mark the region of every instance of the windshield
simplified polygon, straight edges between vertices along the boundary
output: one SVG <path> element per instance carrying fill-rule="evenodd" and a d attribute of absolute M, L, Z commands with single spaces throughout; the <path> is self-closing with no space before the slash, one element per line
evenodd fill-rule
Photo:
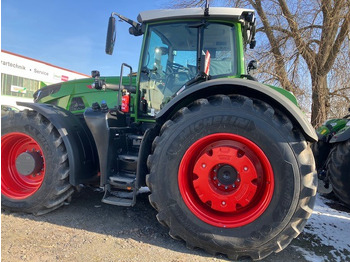
<path fill-rule="evenodd" d="M 198 35 L 200 30 L 203 29 L 203 42 L 200 48 L 200 54 L 209 51 L 211 59 L 209 73 L 211 77 L 227 76 L 236 74 L 236 67 L 234 29 L 232 25 L 217 23 L 180 22 L 182 23 L 161 24 L 149 26 L 148 34 L 143 56 L 140 83 L 140 89 L 144 103 L 147 103 L 147 114 L 154 116 L 181 88 L 187 82 L 195 78 L 199 70 L 198 61 Z"/>

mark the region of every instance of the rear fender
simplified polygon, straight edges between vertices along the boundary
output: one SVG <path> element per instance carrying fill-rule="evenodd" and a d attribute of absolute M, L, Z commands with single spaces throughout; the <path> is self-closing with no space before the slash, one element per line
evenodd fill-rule
<path fill-rule="evenodd" d="M 227 78 L 223 79 L 216 79 L 200 83 L 189 88 L 184 91 L 167 103 L 157 115 L 156 118 L 157 122 L 161 123 L 172 117 L 179 109 L 198 99 L 218 94 L 223 94 L 227 95 L 232 94 L 239 94 L 262 100 L 281 110 L 282 111 L 287 114 L 293 123 L 297 124 L 301 129 L 307 140 L 311 142 L 314 142 L 318 140 L 316 132 L 301 110 L 290 100 L 288 98 L 277 91 L 267 86 L 255 81 L 240 79 L 234 79 Z"/>
<path fill-rule="evenodd" d="M 38 112 L 50 121 L 58 131 L 63 140 L 65 146 L 67 150 L 69 163 L 70 175 L 69 179 L 71 184 L 75 186 L 90 180 L 97 175 L 98 169 L 98 164 L 96 152 L 96 147 L 90 132 L 83 122 L 76 116 L 70 112 L 62 108 L 48 104 L 17 102 L 17 105 L 28 107 Z"/>

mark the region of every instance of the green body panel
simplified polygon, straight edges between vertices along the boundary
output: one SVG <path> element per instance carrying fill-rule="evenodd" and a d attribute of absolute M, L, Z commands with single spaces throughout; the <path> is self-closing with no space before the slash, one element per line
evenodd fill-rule
<path fill-rule="evenodd" d="M 340 129 L 337 133 L 338 134 L 346 132 L 349 128 L 350 130 L 350 123 L 349 125 L 350 120 L 347 120 L 347 122 L 344 127 Z"/>
<path fill-rule="evenodd" d="M 38 103 L 53 104 L 63 108 L 70 111 L 75 114 L 80 114 L 84 112 L 86 108 L 91 107 L 94 102 L 100 103 L 103 101 L 105 101 L 110 109 L 117 105 L 118 95 L 118 91 L 108 90 L 99 90 L 93 89 L 91 85 L 93 84 L 94 80 L 93 78 L 84 78 L 60 83 L 61 87 L 57 92 L 51 94 L 41 98 L 37 101 Z M 111 84 L 118 85 L 119 83 L 120 77 L 102 77 L 99 79 L 105 80 L 106 84 Z M 78 98 L 82 100 L 85 105 L 77 108 L 72 105 L 72 101 Z M 129 77 L 123 77 L 123 84 L 129 84 Z M 136 87 L 136 77 L 132 77 L 132 85 Z M 133 93 L 131 96 L 131 100 L 135 99 Z"/>
<path fill-rule="evenodd" d="M 329 135 L 333 136 L 335 134 L 339 132 L 344 129 L 348 129 L 350 127 L 346 125 L 348 121 L 347 119 L 330 119 L 332 120 L 327 120 L 323 125 L 319 127 L 316 131 L 320 139 L 323 138 L 327 137 Z"/>
<path fill-rule="evenodd" d="M 350 139 L 350 119 L 347 119 L 347 122 L 345 126 L 335 133 L 332 137 L 329 142 L 332 143 L 343 142 Z"/>
<path fill-rule="evenodd" d="M 243 38 L 241 37 L 237 37 L 236 40 L 237 62 L 238 60 L 238 72 L 237 72 L 239 77 L 244 74 L 246 74 L 245 62 L 244 55 L 244 49 Z M 242 31 L 241 24 L 239 23 L 235 23 L 236 33 L 237 36 L 241 36 L 242 35 Z"/>
<path fill-rule="evenodd" d="M 298 103 L 296 97 L 293 95 L 294 94 L 282 88 L 270 85 L 266 85 L 269 87 L 277 91 L 286 97 L 296 105 L 298 106 Z"/>

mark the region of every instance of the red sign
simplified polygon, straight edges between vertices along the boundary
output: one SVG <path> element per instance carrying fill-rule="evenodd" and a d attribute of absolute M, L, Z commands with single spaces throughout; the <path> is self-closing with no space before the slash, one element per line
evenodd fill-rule
<path fill-rule="evenodd" d="M 64 82 L 69 80 L 69 77 L 67 76 L 62 75 L 61 77 L 61 81 L 65 81 Z"/>

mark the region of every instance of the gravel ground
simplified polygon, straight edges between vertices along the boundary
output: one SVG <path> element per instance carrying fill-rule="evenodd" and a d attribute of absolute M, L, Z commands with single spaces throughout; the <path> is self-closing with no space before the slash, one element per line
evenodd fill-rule
<path fill-rule="evenodd" d="M 38 217 L 27 214 L 10 213 L 4 210 L 1 215 L 1 261 L 105 261 L 169 261 L 173 262 L 208 261 L 228 261 L 226 257 L 220 256 L 213 257 L 200 250 L 188 250 L 183 242 L 171 239 L 166 229 L 159 224 L 155 217 L 157 212 L 148 204 L 147 194 L 141 194 L 135 207 L 127 208 L 108 205 L 101 203 L 102 193 L 86 188 L 73 197 L 71 204 L 63 207 L 51 213 Z M 313 215 L 304 232 L 283 251 L 268 257 L 263 261 L 350 261 L 350 216 L 349 211 L 331 201 L 332 206 L 335 210 L 324 204 L 327 200 L 319 198 Z M 335 236 L 346 236 L 340 241 L 330 241 L 331 232 Z M 333 220 L 323 220 L 324 215 L 331 218 Z"/>

